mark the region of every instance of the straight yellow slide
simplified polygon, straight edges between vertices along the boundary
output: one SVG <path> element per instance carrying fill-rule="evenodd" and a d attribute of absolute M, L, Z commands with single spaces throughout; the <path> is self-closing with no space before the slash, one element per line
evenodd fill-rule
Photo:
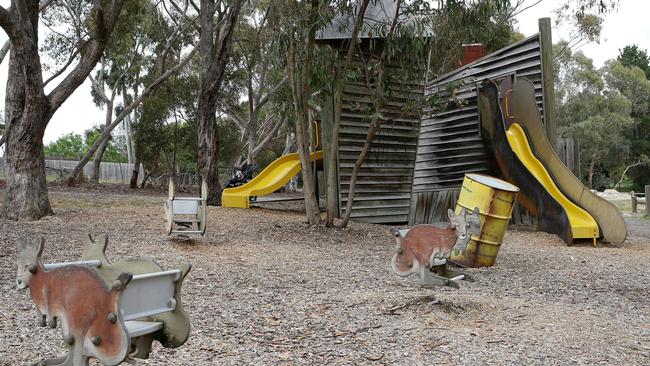
<path fill-rule="evenodd" d="M 292 153 L 283 156 L 277 159 L 270 164 L 260 173 L 250 181 L 242 186 L 225 189 L 222 194 L 222 207 L 249 208 L 249 201 L 251 196 L 262 196 L 271 194 L 285 185 L 297 174 L 301 171 L 301 163 L 298 153 Z M 323 151 L 317 151 L 310 154 L 310 161 L 318 160 L 322 160 L 323 156 Z"/>
<path fill-rule="evenodd" d="M 539 182 L 548 192 L 564 209 L 568 217 L 574 239 L 587 238 L 595 240 L 600 236 L 599 228 L 595 219 L 588 213 L 565 196 L 555 183 L 551 176 L 542 163 L 537 159 L 530 146 L 524 129 L 517 123 L 513 123 L 508 129 L 506 133 L 508 141 L 512 150 L 519 159 Z"/>

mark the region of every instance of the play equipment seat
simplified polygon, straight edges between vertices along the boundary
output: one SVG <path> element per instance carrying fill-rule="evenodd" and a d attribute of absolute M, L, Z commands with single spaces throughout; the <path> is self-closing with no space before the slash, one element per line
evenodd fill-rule
<path fill-rule="evenodd" d="M 108 321 L 122 325 L 126 333 L 126 349 L 122 349 L 118 353 L 126 356 L 116 362 L 115 358 L 103 359 L 94 355 L 84 355 L 81 359 L 74 356 L 80 352 L 74 348 L 77 342 L 68 343 L 70 351 L 66 357 L 44 360 L 36 365 L 88 365 L 88 360 L 92 357 L 106 365 L 115 365 L 133 358 L 148 359 L 153 340 L 157 340 L 167 348 L 179 347 L 188 339 L 190 326 L 188 318 L 183 310 L 180 297 L 182 282 L 191 268 L 190 263 L 182 265 L 180 269 L 164 270 L 154 262 L 146 259 L 132 258 L 112 264 L 107 261 L 105 254 L 108 238 L 105 234 L 95 240 L 90 235 L 85 243 L 81 261 L 47 264 L 43 266 L 46 272 L 65 268 L 82 267 L 92 270 L 97 280 L 103 282 L 103 287 L 117 289 L 122 293 L 116 299 L 119 310 L 114 318 Z M 132 274 L 130 281 L 122 280 L 126 272 Z M 102 339 L 102 334 L 96 333 L 94 335 Z M 73 277 L 71 286 L 76 283 Z M 106 315 L 101 313 L 98 318 Z"/>
<path fill-rule="evenodd" d="M 176 197 L 174 180 L 170 177 L 168 192 L 168 199 L 165 200 L 164 205 L 166 221 L 165 231 L 167 235 L 175 234 L 195 234 L 204 235 L 206 230 L 207 212 L 206 204 L 207 198 L 207 185 L 205 181 L 201 181 L 201 194 L 199 198 L 191 197 Z"/>

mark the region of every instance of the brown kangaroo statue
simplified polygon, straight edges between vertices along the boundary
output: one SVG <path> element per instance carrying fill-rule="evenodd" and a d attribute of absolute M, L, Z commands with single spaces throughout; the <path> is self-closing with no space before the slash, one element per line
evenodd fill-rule
<path fill-rule="evenodd" d="M 18 241 L 18 259 L 17 286 L 19 290 L 28 288 L 35 303 L 41 319 L 41 325 L 49 324 L 52 328 L 56 327 L 56 321 L 60 321 L 64 340 L 70 348 L 69 354 L 61 359 L 42 361 L 42 365 L 56 365 L 77 366 L 88 365 L 89 358 L 95 358 L 107 365 L 116 365 L 124 361 L 128 354 L 130 342 L 119 312 L 119 302 L 122 291 L 132 278 L 130 273 L 121 273 L 113 284 L 112 288 L 108 289 L 101 278 L 90 268 L 74 265 L 62 267 L 51 270 L 46 270 L 41 260 L 45 240 L 41 238 L 30 241 L 22 239 Z"/>
<path fill-rule="evenodd" d="M 393 270 L 400 276 L 407 276 L 416 272 L 424 285 L 442 285 L 458 287 L 458 283 L 441 276 L 435 276 L 431 271 L 431 267 L 444 267 L 451 254 L 452 250 L 464 253 L 471 236 L 480 234 L 480 223 L 479 208 L 469 212 L 463 207 L 457 216 L 452 209 L 448 210 L 449 223 L 447 227 L 443 227 L 427 224 L 417 225 L 411 228 L 403 237 L 397 229 L 391 227 L 391 231 L 396 238 L 397 244 L 397 251 L 391 262 Z"/>

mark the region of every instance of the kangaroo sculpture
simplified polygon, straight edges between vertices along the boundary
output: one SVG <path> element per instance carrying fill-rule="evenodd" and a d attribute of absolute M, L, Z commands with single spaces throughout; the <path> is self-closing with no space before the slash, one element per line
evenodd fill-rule
<path fill-rule="evenodd" d="M 449 223 L 447 227 L 425 224 L 413 226 L 403 237 L 397 229 L 391 227 L 391 231 L 396 238 L 397 244 L 397 252 L 392 259 L 392 268 L 399 275 L 404 277 L 415 273 L 419 275 L 423 285 L 442 285 L 458 287 L 456 279 L 452 279 L 432 273 L 432 268 L 437 272 L 449 272 L 445 267 L 453 249 L 457 253 L 465 253 L 466 247 L 472 235 L 480 235 L 480 217 L 478 207 L 469 212 L 463 207 L 457 216 L 452 209 L 448 210 Z"/>
<path fill-rule="evenodd" d="M 130 273 L 121 273 L 109 289 L 101 278 L 91 269 L 81 266 L 69 266 L 46 270 L 41 259 L 45 239 L 41 238 L 32 241 L 18 240 L 18 257 L 17 286 L 19 290 L 29 289 L 40 316 L 41 325 L 49 324 L 53 329 L 59 319 L 64 340 L 71 350 L 67 356 L 44 364 L 73 366 L 88 365 L 89 358 L 96 358 L 106 365 L 116 365 L 122 362 L 128 354 L 130 342 L 119 312 L 119 302 L 122 291 L 132 278 Z"/>

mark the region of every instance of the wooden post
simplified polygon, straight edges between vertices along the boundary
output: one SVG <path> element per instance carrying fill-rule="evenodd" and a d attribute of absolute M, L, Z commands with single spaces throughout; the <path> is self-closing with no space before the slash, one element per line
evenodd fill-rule
<path fill-rule="evenodd" d="M 638 202 L 636 197 L 634 191 L 631 192 L 631 197 L 632 213 L 637 213 L 637 206 Z"/>
<path fill-rule="evenodd" d="M 648 201 L 650 201 L 650 184 L 645 186 L 645 214 L 646 216 L 650 216 L 650 206 Z"/>
<path fill-rule="evenodd" d="M 554 89 L 552 36 L 551 23 L 550 18 L 539 18 L 539 25 L 541 61 L 542 75 L 543 99 L 543 111 L 544 123 L 547 137 L 552 147 L 556 148 L 556 119 L 555 96 Z"/>

